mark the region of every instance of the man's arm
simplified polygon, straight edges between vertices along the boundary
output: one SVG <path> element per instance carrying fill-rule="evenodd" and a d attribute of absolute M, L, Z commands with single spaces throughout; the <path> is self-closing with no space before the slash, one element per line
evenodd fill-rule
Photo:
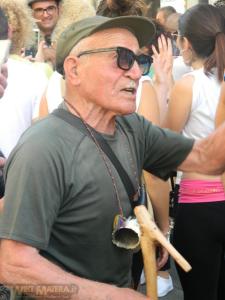
<path fill-rule="evenodd" d="M 0 247 L 0 282 L 6 285 L 12 286 L 12 287 L 16 285 L 27 290 L 31 287 L 36 286 L 40 288 L 36 290 L 40 292 L 41 286 L 50 287 L 54 286 L 62 287 L 60 295 L 60 288 L 58 298 L 61 299 L 69 295 L 63 295 L 63 287 L 67 287 L 66 291 L 69 293 L 70 299 L 81 300 L 127 300 L 143 300 L 148 298 L 141 294 L 127 288 L 121 288 L 111 285 L 84 279 L 66 272 L 43 257 L 39 254 L 37 249 L 19 242 L 8 240 L 2 240 Z M 53 289 L 49 289 L 49 297 Z M 47 299 L 46 294 L 44 294 L 42 298 Z"/>
<path fill-rule="evenodd" d="M 189 172 L 193 172 L 192 171 L 204 174 L 214 175 L 218 175 L 222 174 L 225 170 L 225 121 L 222 125 L 206 138 L 195 142 L 192 150 L 184 161 L 178 166 L 178 170 Z"/>

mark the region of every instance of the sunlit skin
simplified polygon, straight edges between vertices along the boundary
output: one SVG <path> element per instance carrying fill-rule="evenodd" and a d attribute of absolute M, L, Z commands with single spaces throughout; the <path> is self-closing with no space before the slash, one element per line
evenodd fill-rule
<path fill-rule="evenodd" d="M 136 108 L 136 93 L 139 80 L 142 74 L 140 69 L 136 61 L 130 70 L 126 71 L 120 69 L 117 65 L 117 56 L 116 52 L 99 53 L 77 57 L 75 55 L 85 50 L 95 49 L 97 44 L 99 48 L 105 48 L 121 46 L 129 49 L 138 55 L 139 49 L 138 41 L 135 36 L 127 30 L 118 28 L 119 29 L 110 29 L 98 32 L 87 38 L 82 41 L 76 51 L 76 47 L 70 56 L 68 56 L 64 63 L 65 75 L 67 79 L 66 98 L 69 102 L 76 106 L 81 115 L 88 123 L 99 131 L 111 134 L 115 131 L 115 116 L 129 114 L 135 112 Z M 87 74 L 95 74 L 91 81 L 87 81 Z M 134 88 L 129 90 L 132 82 Z"/>
<path fill-rule="evenodd" d="M 39 28 L 44 35 L 48 35 L 51 34 L 58 20 L 59 14 L 59 9 L 57 5 L 56 1 L 41 1 L 39 2 L 34 2 L 31 7 L 33 11 L 38 8 L 42 8 L 45 9 L 50 6 L 55 6 L 57 7 L 55 13 L 54 13 L 51 15 L 46 12 L 44 12 L 41 18 L 39 17 L 38 19 L 34 12 L 33 13 L 33 17 L 38 20 L 37 24 Z"/>

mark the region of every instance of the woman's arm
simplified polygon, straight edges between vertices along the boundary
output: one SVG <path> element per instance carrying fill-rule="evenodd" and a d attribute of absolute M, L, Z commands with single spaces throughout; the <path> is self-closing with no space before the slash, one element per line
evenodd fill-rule
<path fill-rule="evenodd" d="M 221 87 L 221 91 L 218 105 L 217 107 L 216 116 L 215 122 L 216 126 L 217 127 L 222 124 L 225 120 L 225 82 L 223 82 Z"/>
<path fill-rule="evenodd" d="M 164 121 L 163 126 L 177 132 L 181 132 L 185 125 L 189 117 L 191 111 L 192 101 L 192 88 L 194 79 L 193 76 L 185 76 L 185 77 L 176 82 L 173 87 L 171 92 L 169 101 L 168 106 L 168 110 L 165 117 Z"/>
<path fill-rule="evenodd" d="M 169 183 L 163 181 L 147 172 L 144 172 L 144 177 L 148 194 L 149 194 L 153 209 L 156 221 L 160 229 L 166 234 L 169 228 L 169 192 L 170 190 Z M 159 120 L 159 110 L 157 96 L 155 91 L 150 81 L 145 81 L 142 85 L 141 101 L 138 109 L 138 113 L 143 116 L 154 124 L 158 125 L 160 121 Z"/>

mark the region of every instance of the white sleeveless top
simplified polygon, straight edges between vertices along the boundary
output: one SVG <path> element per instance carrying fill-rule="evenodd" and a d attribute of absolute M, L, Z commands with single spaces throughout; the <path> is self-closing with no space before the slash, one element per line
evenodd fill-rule
<path fill-rule="evenodd" d="M 152 82 L 150 77 L 148 75 L 144 75 L 146 76 L 143 76 L 140 78 L 138 87 L 136 97 L 136 111 L 137 111 L 140 104 L 141 98 L 142 89 L 142 85 L 144 81 L 149 81 L 150 83 Z"/>
<path fill-rule="evenodd" d="M 207 136 L 215 129 L 215 116 L 219 98 L 221 84 L 220 83 L 215 75 L 211 75 L 207 76 L 202 68 L 186 74 L 194 76 L 193 90 L 192 103 L 190 115 L 188 120 L 182 132 L 184 136 L 198 140 Z"/>

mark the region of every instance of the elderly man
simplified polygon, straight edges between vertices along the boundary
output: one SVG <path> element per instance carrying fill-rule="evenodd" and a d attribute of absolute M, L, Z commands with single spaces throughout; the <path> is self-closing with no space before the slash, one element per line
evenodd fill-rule
<path fill-rule="evenodd" d="M 71 24 L 58 41 L 57 70 L 64 74 L 66 82 L 65 101 L 57 112 L 37 123 L 25 133 L 9 158 L 6 169 L 6 183 L 5 202 L 0 222 L 0 281 L 9 285 L 15 285 L 21 291 L 34 296 L 40 296 L 41 291 L 50 297 L 52 292 L 59 293 L 55 296 L 62 300 L 65 292 L 70 293 L 71 299 L 107 299 L 124 300 L 147 299 L 146 297 L 128 288 L 130 284 L 131 251 L 118 247 L 112 243 L 112 233 L 115 216 L 127 217 L 131 215 L 133 198 L 129 200 L 123 182 L 114 165 L 106 155 L 97 136 L 103 138 L 117 157 L 130 178 L 135 191 L 139 190 L 139 185 L 142 168 L 166 180 L 171 171 L 179 167 L 180 170 L 195 170 L 206 173 L 220 173 L 225 169 L 224 146 L 225 127 L 220 128 L 208 139 L 196 143 L 175 133 L 155 127 L 143 118 L 135 114 L 135 101 L 138 82 L 141 76 L 149 71 L 150 59 L 138 50 L 154 35 L 154 27 L 149 20 L 141 17 L 128 17 L 108 18 L 96 16 Z M 70 120 L 75 121 L 76 127 L 62 119 L 62 115 L 66 115 Z"/>

